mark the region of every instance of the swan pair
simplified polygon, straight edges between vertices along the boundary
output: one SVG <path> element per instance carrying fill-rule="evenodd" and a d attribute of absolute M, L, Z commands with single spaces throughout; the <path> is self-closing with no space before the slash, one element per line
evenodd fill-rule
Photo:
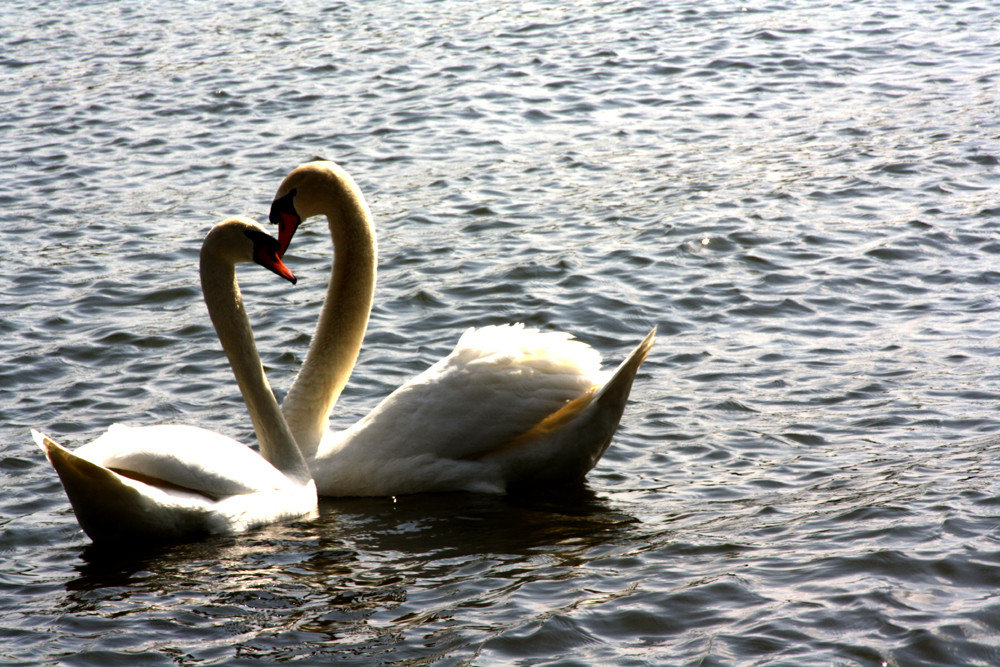
<path fill-rule="evenodd" d="M 189 426 L 116 427 L 73 455 L 41 434 L 35 436 L 60 474 L 82 526 L 94 540 L 136 535 L 181 537 L 200 532 L 232 532 L 306 513 L 315 508 L 315 494 L 334 496 L 373 496 L 438 491 L 504 492 L 513 487 L 581 480 L 603 455 L 618 425 L 635 376 L 654 342 L 654 328 L 614 372 L 602 372 L 599 353 L 565 333 L 537 331 L 520 325 L 489 326 L 464 332 L 453 352 L 396 390 L 356 425 L 340 433 L 328 430 L 328 419 L 359 355 L 374 296 L 378 247 L 370 212 L 359 187 L 347 172 L 333 162 L 315 161 L 296 168 L 282 183 L 271 206 L 270 220 L 279 226 L 276 256 L 263 261 L 238 242 L 224 260 L 202 248 L 203 287 L 212 317 L 250 411 L 263 457 L 227 438 Z M 301 222 L 316 215 L 326 216 L 334 248 L 334 260 L 326 300 L 305 360 L 279 412 L 259 362 L 245 313 L 225 312 L 226 296 L 239 298 L 232 265 L 240 261 L 255 261 L 275 270 Z M 77 480 L 80 470 L 110 487 L 130 487 L 129 502 L 103 501 Z M 205 241 L 207 249 L 216 230 L 241 227 L 248 239 L 264 233 L 251 220 L 233 219 L 217 226 Z M 271 478 L 285 484 L 265 489 L 263 469 L 270 466 Z M 229 281 L 206 280 L 204 274 L 228 270 Z M 211 481 L 208 488 L 196 487 L 192 478 Z M 231 511 L 242 507 L 246 512 L 235 517 Z M 239 458 L 228 450 L 242 447 Z M 310 508 L 303 499 L 312 492 Z"/>

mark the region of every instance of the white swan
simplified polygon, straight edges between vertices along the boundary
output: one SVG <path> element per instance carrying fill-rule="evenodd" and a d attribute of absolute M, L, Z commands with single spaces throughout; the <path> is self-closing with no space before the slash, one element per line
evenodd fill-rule
<path fill-rule="evenodd" d="M 235 263 L 255 261 L 294 283 L 295 278 L 277 256 L 278 243 L 251 219 L 233 218 L 214 226 L 202 246 L 200 267 L 202 287 L 208 310 L 245 399 L 259 442 L 261 455 L 231 438 L 195 426 L 171 425 L 132 427 L 116 424 L 95 440 L 72 453 L 36 430 L 31 432 L 60 477 L 82 528 L 95 543 L 112 541 L 137 543 L 176 541 L 204 535 L 240 532 L 255 527 L 308 514 L 317 509 L 315 484 L 287 426 L 265 376 L 236 281 Z"/>
<path fill-rule="evenodd" d="M 599 353 L 565 333 L 542 332 L 519 325 L 485 327 L 466 331 L 452 353 L 396 390 L 363 419 L 344 432 L 328 432 L 328 418 L 357 360 L 372 304 L 376 273 L 376 240 L 371 215 L 360 189 L 346 171 L 332 162 L 316 161 L 298 167 L 283 180 L 271 207 L 270 220 L 279 225 L 280 255 L 285 251 L 300 222 L 314 215 L 326 215 L 334 247 L 334 261 L 326 299 L 308 354 L 281 407 L 323 496 L 367 496 L 455 490 L 502 493 L 514 486 L 582 479 L 602 456 L 619 423 L 635 375 L 654 342 L 655 328 L 614 372 L 601 372 Z"/>

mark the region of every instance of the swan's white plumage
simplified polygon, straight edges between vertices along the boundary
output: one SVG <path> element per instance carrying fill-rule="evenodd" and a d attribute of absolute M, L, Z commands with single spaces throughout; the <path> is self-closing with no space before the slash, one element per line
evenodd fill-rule
<path fill-rule="evenodd" d="M 613 375 L 601 369 L 600 354 L 563 332 L 543 332 L 517 324 L 470 329 L 462 337 L 453 352 L 397 389 L 364 418 L 343 432 L 328 431 L 309 463 L 320 492 L 332 495 L 392 495 L 418 492 L 459 490 L 501 494 L 514 484 L 581 477 L 597 463 L 622 413 L 619 407 L 611 424 L 595 425 L 593 417 L 597 410 L 596 400 Z M 547 419 L 576 401 L 581 402 L 556 431 L 534 430 Z M 637 352 L 643 359 L 653 341 L 650 337 Z"/>
<path fill-rule="evenodd" d="M 459 460 L 480 458 L 494 448 L 522 434 L 570 401 L 589 391 L 601 381 L 600 358 L 596 351 L 560 332 L 545 333 L 518 325 L 502 325 L 467 330 L 451 353 L 398 388 L 345 436 L 353 439 L 365 437 L 366 443 L 353 443 L 352 447 L 365 447 L 371 452 L 397 453 L 418 452 Z"/>
<path fill-rule="evenodd" d="M 103 435 L 74 451 L 76 455 L 108 468 L 118 468 L 165 479 L 177 485 L 191 488 L 212 496 L 225 496 L 250 493 L 267 488 L 282 488 L 288 485 L 288 478 L 246 445 L 232 438 L 200 427 L 188 425 L 165 425 L 133 426 L 114 424 Z"/>
<path fill-rule="evenodd" d="M 96 451 L 86 451 L 87 445 L 71 452 L 38 431 L 32 430 L 32 435 L 58 473 L 81 527 L 96 542 L 128 543 L 135 545 L 196 537 L 203 535 L 237 533 L 275 522 L 304 516 L 316 510 L 315 483 L 293 484 L 270 465 L 244 445 L 234 440 L 221 451 L 202 443 L 200 457 L 186 460 L 187 466 L 177 466 L 151 474 L 157 482 L 149 483 L 112 471 L 120 467 L 117 457 L 101 459 Z M 218 465 L 228 454 L 235 457 L 225 462 L 236 474 L 240 465 L 249 464 L 250 470 L 242 482 L 219 474 Z M 144 468 L 164 459 L 159 453 L 151 452 Z M 136 427 L 125 429 L 140 437 L 142 431 L 161 427 Z M 246 491 L 247 480 L 265 482 L 259 487 Z M 207 473 L 201 480 L 191 474 L 195 468 Z M 143 456 L 131 456 L 131 462 L 138 462 Z"/>
<path fill-rule="evenodd" d="M 237 217 L 216 225 L 206 238 L 202 253 L 201 272 L 206 304 L 236 376 L 255 427 L 263 456 L 229 437 L 201 428 L 187 425 L 127 426 L 117 423 L 96 440 L 72 452 L 36 430 L 31 433 L 59 475 L 82 528 L 96 542 L 127 542 L 138 544 L 186 539 L 207 534 L 236 533 L 266 524 L 307 515 L 318 508 L 315 484 L 267 384 L 235 279 L 235 262 L 260 260 L 260 243 L 290 279 L 295 280 L 262 238 L 276 244 L 255 222 Z M 264 258 L 261 262 L 276 272 L 275 265 Z"/>
<path fill-rule="evenodd" d="M 360 190 L 350 175 L 333 162 L 317 161 L 296 167 L 282 182 L 272 203 L 270 220 L 278 225 L 282 249 L 288 245 L 299 222 L 316 215 L 326 215 L 334 248 L 334 261 L 325 303 L 308 354 L 281 407 L 323 496 L 388 495 L 429 491 L 463 490 L 502 493 L 511 486 L 580 479 L 598 462 L 619 423 L 635 374 L 652 346 L 655 328 L 613 373 L 601 371 L 600 353 L 563 332 L 543 332 L 520 325 L 489 326 L 466 331 L 452 353 L 392 393 L 367 416 L 344 432 L 329 432 L 328 418 L 358 358 L 373 300 L 377 258 L 377 242 L 371 214 Z"/>

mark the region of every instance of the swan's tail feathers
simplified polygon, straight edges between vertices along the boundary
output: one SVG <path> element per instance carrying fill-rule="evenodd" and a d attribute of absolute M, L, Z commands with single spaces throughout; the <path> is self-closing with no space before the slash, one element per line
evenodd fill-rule
<path fill-rule="evenodd" d="M 67 478 L 75 485 L 81 485 L 88 486 L 97 483 L 106 483 L 116 477 L 111 471 L 74 454 L 44 434 L 32 429 L 32 435 L 35 441 L 42 449 L 66 486 Z"/>
<path fill-rule="evenodd" d="M 34 441 L 47 455 L 49 447 L 49 443 L 58 447 L 59 445 L 53 441 L 44 434 L 34 429 L 31 429 L 31 434 Z"/>
<path fill-rule="evenodd" d="M 99 478 L 103 476 L 100 471 L 111 473 L 104 468 L 77 456 L 44 434 L 32 428 L 31 433 L 35 442 L 42 450 L 61 478 L 64 473 L 71 476 L 88 475 L 95 476 Z"/>
<path fill-rule="evenodd" d="M 152 541 L 161 541 L 164 537 L 163 531 L 150 520 L 147 500 L 137 487 L 137 483 L 123 477 L 104 467 L 75 454 L 40 432 L 32 430 L 32 435 L 58 474 L 78 520 L 85 533 L 95 542 L 129 542 L 136 546 Z"/>
<path fill-rule="evenodd" d="M 646 359 L 655 341 L 656 327 L 654 327 L 619 366 L 615 371 L 609 381 L 600 389 L 596 400 L 601 400 L 602 395 L 611 394 L 622 394 L 622 405 L 629 395 L 633 380 L 639 368 Z"/>
<path fill-rule="evenodd" d="M 600 415 L 597 419 L 604 432 L 604 438 L 599 449 L 594 452 L 591 467 L 599 461 L 609 445 L 622 417 L 634 380 L 639 368 L 646 359 L 655 341 L 656 327 L 654 327 L 619 366 L 612 375 L 611 379 L 598 390 L 594 400 L 597 405 L 597 411 Z"/>
<path fill-rule="evenodd" d="M 529 486 L 544 482 L 578 482 L 598 463 L 609 445 L 622 417 L 637 371 L 647 357 L 655 339 L 655 327 L 611 375 L 609 380 L 589 393 L 571 402 L 526 433 L 491 453 L 509 469 L 508 478 L 513 486 Z"/>

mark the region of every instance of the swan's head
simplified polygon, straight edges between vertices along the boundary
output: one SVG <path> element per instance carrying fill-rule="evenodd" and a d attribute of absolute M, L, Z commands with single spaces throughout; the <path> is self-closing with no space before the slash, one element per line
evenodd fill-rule
<path fill-rule="evenodd" d="M 283 256 L 299 225 L 307 219 L 317 215 L 327 215 L 332 228 L 338 227 L 344 218 L 359 210 L 368 215 L 367 206 L 355 181 L 343 168 L 331 161 L 317 160 L 299 166 L 286 177 L 279 187 L 271 206 L 269 217 L 270 223 L 278 225 L 279 257 Z"/>
<path fill-rule="evenodd" d="M 201 255 L 203 260 L 209 258 L 234 265 L 237 263 L 252 262 L 260 265 L 294 284 L 297 280 L 293 273 L 282 261 L 279 254 L 279 241 L 267 233 L 260 225 L 249 218 L 233 217 L 219 223 L 212 228 L 206 237 L 202 247 Z"/>

